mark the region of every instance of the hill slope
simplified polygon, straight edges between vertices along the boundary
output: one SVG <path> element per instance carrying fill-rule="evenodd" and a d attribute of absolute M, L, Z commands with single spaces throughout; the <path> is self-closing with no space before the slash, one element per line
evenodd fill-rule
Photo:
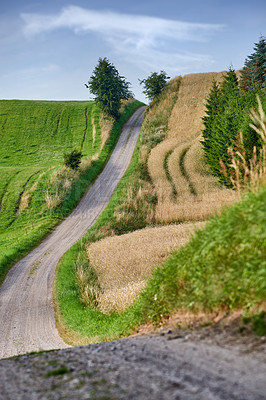
<path fill-rule="evenodd" d="M 128 103 L 119 121 L 109 128 L 110 138 L 100 127 L 100 111 L 93 101 L 38 101 L 2 100 L 0 104 L 0 284 L 9 266 L 24 254 L 46 234 L 63 218 L 67 215 L 76 204 L 84 191 L 101 170 L 109 156 L 120 133 L 123 124 L 131 114 L 142 103 L 136 102 Z M 78 172 L 63 167 L 63 154 L 75 148 L 84 155 L 82 164 Z"/>
<path fill-rule="evenodd" d="M 53 208 L 46 203 L 50 195 L 50 202 L 61 191 L 61 197 L 70 192 L 72 181 L 76 178 L 75 174 L 65 171 L 57 180 L 56 184 L 52 186 L 51 177 L 62 164 L 64 153 L 76 148 L 87 156 L 95 155 L 99 150 L 101 133 L 99 123 L 100 114 L 94 102 L 69 102 L 19 101 L 0 101 L 0 231 L 0 266 L 4 266 L 21 249 L 27 247 L 30 243 L 47 231 L 48 225 L 52 226 Z M 64 185 L 69 187 L 64 189 Z"/>

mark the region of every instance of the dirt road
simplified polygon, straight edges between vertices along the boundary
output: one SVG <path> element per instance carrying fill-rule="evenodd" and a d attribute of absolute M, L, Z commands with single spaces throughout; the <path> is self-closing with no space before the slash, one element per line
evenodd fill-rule
<path fill-rule="evenodd" d="M 66 220 L 57 227 L 55 231 L 27 256 L 16 264 L 10 271 L 0 289 L 0 359 L 28 352 L 63 348 L 68 347 L 59 336 L 55 326 L 54 315 L 52 303 L 52 287 L 55 269 L 60 258 L 74 243 L 78 241 L 93 224 L 108 203 L 115 188 L 129 165 L 138 137 L 144 115 L 145 107 L 140 107 L 126 124 L 115 148 L 104 170 L 94 184 L 82 199 L 78 206 Z"/>

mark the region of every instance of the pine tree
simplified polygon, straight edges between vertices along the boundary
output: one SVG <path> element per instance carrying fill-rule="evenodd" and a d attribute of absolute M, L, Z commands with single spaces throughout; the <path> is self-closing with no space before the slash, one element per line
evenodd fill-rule
<path fill-rule="evenodd" d="M 203 135 L 204 139 L 203 144 L 205 157 L 210 167 L 212 174 L 220 178 L 221 183 L 230 184 L 221 172 L 220 160 L 222 160 L 225 165 L 228 165 L 228 157 L 227 150 L 230 145 L 231 147 L 232 142 L 236 137 L 238 133 L 240 124 L 239 114 L 242 107 L 241 97 L 238 85 L 238 81 L 234 69 L 230 67 L 223 80 L 219 88 L 216 82 L 214 82 L 206 104 L 206 115 L 203 119 L 204 125 Z"/>
<path fill-rule="evenodd" d="M 216 120 L 219 113 L 219 108 L 220 104 L 219 97 L 220 90 L 218 86 L 216 81 L 214 79 L 213 84 L 206 102 L 206 107 L 205 114 L 206 114 L 202 119 L 205 127 L 203 131 L 203 136 L 204 140 L 202 141 L 203 147 L 204 147 L 206 156 L 208 155 L 208 150 L 212 147 L 213 143 L 213 135 L 215 120 Z"/>
<path fill-rule="evenodd" d="M 262 35 L 258 43 L 255 43 L 254 49 L 254 53 L 247 57 L 243 69 L 241 73 L 240 85 L 241 89 L 246 91 L 253 87 L 254 85 L 260 88 L 266 88 L 266 40 Z"/>

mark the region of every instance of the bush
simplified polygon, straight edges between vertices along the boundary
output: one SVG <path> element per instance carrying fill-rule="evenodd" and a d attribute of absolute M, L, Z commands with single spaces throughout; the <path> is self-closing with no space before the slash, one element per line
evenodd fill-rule
<path fill-rule="evenodd" d="M 65 166 L 70 168 L 74 170 L 78 169 L 79 166 L 81 162 L 82 154 L 83 153 L 79 152 L 75 149 L 69 153 L 65 153 L 64 156 L 64 162 Z"/>

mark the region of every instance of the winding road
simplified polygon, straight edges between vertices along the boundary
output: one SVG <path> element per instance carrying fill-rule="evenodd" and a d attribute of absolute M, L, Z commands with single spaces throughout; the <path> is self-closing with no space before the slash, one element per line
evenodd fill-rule
<path fill-rule="evenodd" d="M 141 107 L 133 115 L 125 125 L 117 144 L 105 168 L 80 202 L 76 209 L 56 228 L 54 232 L 29 254 L 15 265 L 9 272 L 0 290 L 0 358 L 5 358 L 29 352 L 64 348 L 68 347 L 59 336 L 55 326 L 52 298 L 52 289 L 55 270 L 57 263 L 62 256 L 74 243 L 78 241 L 95 222 L 108 203 L 118 183 L 128 167 L 137 141 L 144 115 L 145 107 Z"/>

